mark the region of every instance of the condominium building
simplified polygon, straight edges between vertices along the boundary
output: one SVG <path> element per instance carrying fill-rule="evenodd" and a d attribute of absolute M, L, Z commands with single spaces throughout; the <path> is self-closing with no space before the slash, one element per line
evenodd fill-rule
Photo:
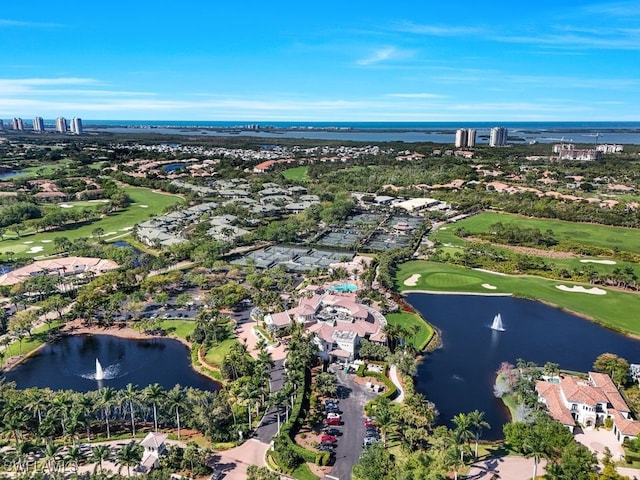
<path fill-rule="evenodd" d="M 458 129 L 456 132 L 455 143 L 456 148 L 470 147 L 474 147 L 476 138 L 476 129 Z"/>
<path fill-rule="evenodd" d="M 32 124 L 34 133 L 35 132 L 44 132 L 45 128 L 44 125 L 44 121 L 42 117 L 35 117 Z"/>
<path fill-rule="evenodd" d="M 24 124 L 22 119 L 18 117 L 14 117 L 12 121 L 12 126 L 13 130 L 19 131 L 23 131 L 24 129 Z"/>
<path fill-rule="evenodd" d="M 507 144 L 508 132 L 507 128 L 501 127 L 493 127 L 490 132 L 490 146 L 492 147 L 503 146 Z"/>
<path fill-rule="evenodd" d="M 4 122 L 1 118 L 0 120 L 0 131 L 3 131 L 4 129 Z"/>
<path fill-rule="evenodd" d="M 83 134 L 82 120 L 79 118 L 74 117 L 71 122 L 71 132 L 74 134 L 79 135 Z"/>
<path fill-rule="evenodd" d="M 67 121 L 66 118 L 62 117 L 58 117 L 56 120 L 56 131 L 60 133 L 66 133 L 68 129 Z"/>

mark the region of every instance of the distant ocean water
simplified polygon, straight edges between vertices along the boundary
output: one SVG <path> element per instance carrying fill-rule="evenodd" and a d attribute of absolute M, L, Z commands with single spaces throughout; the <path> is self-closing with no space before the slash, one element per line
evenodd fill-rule
<path fill-rule="evenodd" d="M 599 143 L 640 144 L 640 122 L 271 122 L 249 121 L 162 121 L 140 120 L 82 120 L 86 130 L 97 131 L 108 131 L 116 133 L 135 133 L 149 130 L 159 134 L 170 134 L 218 136 L 236 135 L 267 138 L 295 138 L 375 142 L 400 141 L 411 143 L 418 142 L 453 143 L 456 128 L 476 128 L 478 144 L 488 143 L 489 130 L 495 126 L 503 126 L 509 130 L 510 143 L 556 143 L 561 141 L 586 144 Z"/>

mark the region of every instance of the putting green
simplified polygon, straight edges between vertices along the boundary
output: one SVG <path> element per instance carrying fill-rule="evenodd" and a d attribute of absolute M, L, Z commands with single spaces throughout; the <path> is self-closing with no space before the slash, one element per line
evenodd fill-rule
<path fill-rule="evenodd" d="M 479 279 L 475 277 L 462 274 L 448 273 L 437 272 L 435 273 L 426 274 L 424 280 L 425 284 L 429 287 L 438 288 L 451 288 L 468 286 L 480 283 Z"/>

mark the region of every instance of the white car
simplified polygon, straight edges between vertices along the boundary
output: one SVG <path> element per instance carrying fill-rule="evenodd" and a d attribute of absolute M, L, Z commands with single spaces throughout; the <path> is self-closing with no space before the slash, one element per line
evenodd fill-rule
<path fill-rule="evenodd" d="M 327 419 L 335 418 L 340 419 L 341 417 L 341 415 L 337 413 L 332 412 L 328 412 L 326 416 Z"/>

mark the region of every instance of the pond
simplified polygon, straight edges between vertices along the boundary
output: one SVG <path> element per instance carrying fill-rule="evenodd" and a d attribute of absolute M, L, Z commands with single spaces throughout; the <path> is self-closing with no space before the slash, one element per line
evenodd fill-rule
<path fill-rule="evenodd" d="M 189 349 L 177 340 L 164 338 L 144 340 L 131 340 L 105 335 L 78 335 L 65 337 L 53 344 L 48 344 L 35 355 L 5 374 L 6 380 L 16 382 L 18 388 L 48 387 L 54 390 L 67 389 L 84 392 L 107 386 L 117 389 L 124 389 L 129 382 L 141 388 L 157 382 L 165 389 L 171 389 L 176 383 L 182 386 L 208 390 L 218 389 L 218 384 L 196 372 L 191 367 Z M 104 372 L 103 380 L 96 380 L 96 359 L 98 359 Z"/>
<path fill-rule="evenodd" d="M 503 360 L 515 364 L 518 357 L 542 365 L 547 362 L 558 363 L 562 369 L 586 372 L 590 370 L 596 357 L 605 352 L 615 353 L 633 363 L 640 363 L 640 342 L 597 325 L 584 319 L 538 302 L 510 297 L 457 295 L 409 294 L 407 299 L 426 319 L 441 331 L 443 347 L 427 356 L 419 366 L 415 388 L 436 404 L 440 414 L 440 422 L 449 425 L 452 417 L 458 413 L 466 413 L 476 409 L 485 412 L 485 417 L 493 428 L 482 435 L 486 439 L 502 439 L 502 426 L 509 421 L 509 416 L 501 401 L 493 396 L 495 373 Z M 491 326 L 497 314 L 501 316 L 503 331 L 493 330 Z"/>

